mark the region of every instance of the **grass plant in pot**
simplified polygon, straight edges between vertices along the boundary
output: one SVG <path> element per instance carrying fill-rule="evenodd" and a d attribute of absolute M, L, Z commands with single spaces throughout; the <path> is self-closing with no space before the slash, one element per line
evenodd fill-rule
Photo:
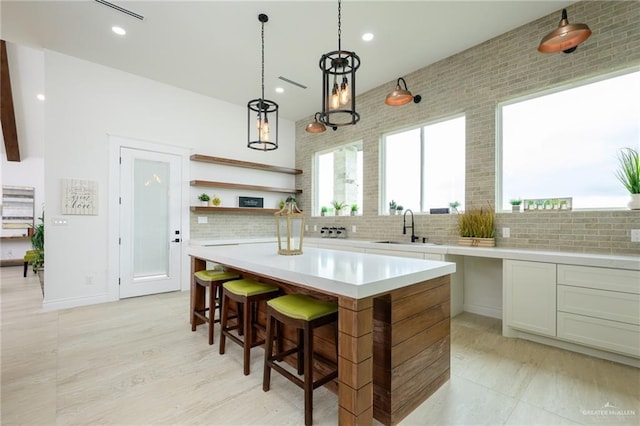
<path fill-rule="evenodd" d="M 495 213 L 491 205 L 486 208 L 471 208 L 466 210 L 458 215 L 459 239 L 459 245 L 467 246 L 488 247 L 495 247 Z"/>
<path fill-rule="evenodd" d="M 622 148 L 618 154 L 619 168 L 616 172 L 616 176 L 619 180 L 629 192 L 632 200 L 628 203 L 628 207 L 633 210 L 640 210 L 640 154 L 637 150 L 630 148 Z"/>
<path fill-rule="evenodd" d="M 335 216 L 339 216 L 340 215 L 340 211 L 347 205 L 343 202 L 336 201 L 332 201 L 332 204 L 334 208 Z"/>

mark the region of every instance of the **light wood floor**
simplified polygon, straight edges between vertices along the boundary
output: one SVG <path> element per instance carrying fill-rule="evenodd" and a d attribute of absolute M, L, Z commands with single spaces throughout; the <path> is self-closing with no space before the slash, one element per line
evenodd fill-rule
<path fill-rule="evenodd" d="M 8 425 L 171 425 L 279 425 L 303 423 L 303 391 L 274 373 L 270 392 L 264 393 L 261 387 L 262 349 L 254 348 L 250 377 L 242 376 L 240 347 L 229 343 L 226 356 L 217 354 L 218 330 L 215 346 L 208 345 L 204 326 L 192 334 L 188 319 L 188 293 L 172 293 L 124 300 L 117 302 L 46 313 L 41 311 L 41 297 L 38 278 L 31 274 L 24 280 L 20 266 L 0 268 L 1 324 L 1 425 Z M 500 321 L 466 313 L 452 320 L 452 379 L 402 422 L 403 425 L 501 425 L 640 424 L 640 370 L 521 340 L 502 338 Z M 316 424 L 337 424 L 337 396 L 324 389 L 315 391 L 314 419 Z"/>

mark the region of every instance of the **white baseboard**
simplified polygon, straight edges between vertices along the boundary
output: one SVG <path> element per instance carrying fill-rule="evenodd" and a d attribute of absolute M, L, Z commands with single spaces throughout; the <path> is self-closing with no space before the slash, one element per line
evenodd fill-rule
<path fill-rule="evenodd" d="M 464 312 L 467 312 L 480 315 L 498 319 L 502 320 L 502 309 L 484 306 L 478 305 L 469 304 L 465 303 L 463 307 Z"/>
<path fill-rule="evenodd" d="M 52 311 L 71 308 L 76 307 L 109 302 L 114 301 L 108 298 L 108 294 L 104 292 L 104 294 L 88 297 L 70 299 L 56 300 L 52 301 L 44 300 L 42 306 L 43 311 Z"/>

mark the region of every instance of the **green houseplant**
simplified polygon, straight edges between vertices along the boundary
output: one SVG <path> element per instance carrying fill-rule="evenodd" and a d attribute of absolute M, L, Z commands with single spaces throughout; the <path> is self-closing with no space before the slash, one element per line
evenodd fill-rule
<path fill-rule="evenodd" d="M 495 247 L 495 213 L 491 205 L 486 208 L 471 208 L 458 215 L 459 245 L 471 246 L 490 247 Z"/>
<path fill-rule="evenodd" d="M 623 148 L 618 152 L 619 168 L 616 172 L 616 176 L 618 179 L 630 193 L 631 199 L 628 205 L 630 209 L 636 210 L 640 209 L 640 153 L 636 150 L 632 148 Z"/>
<path fill-rule="evenodd" d="M 355 216 L 357 213 L 359 208 L 358 204 L 353 204 L 350 206 L 351 212 L 351 216 Z"/>
<path fill-rule="evenodd" d="M 510 203 L 512 207 L 512 212 L 516 213 L 519 212 L 520 212 L 520 205 L 522 204 L 522 200 L 518 198 L 519 199 L 512 199 L 511 198 Z"/>
<path fill-rule="evenodd" d="M 203 193 L 199 195 L 198 198 L 203 206 L 207 206 L 210 199 L 209 195 L 205 194 L 207 193 Z"/>
<path fill-rule="evenodd" d="M 321 216 L 325 216 L 328 211 L 328 207 L 324 206 L 322 206 L 321 209 Z"/>
<path fill-rule="evenodd" d="M 30 260 L 30 264 L 35 272 L 38 274 L 43 294 L 44 280 L 44 235 L 45 227 L 44 210 L 42 216 L 37 219 L 41 222 L 34 227 L 34 231 L 31 239 L 31 243 L 34 250 L 37 251 L 34 257 Z"/>
<path fill-rule="evenodd" d="M 332 205 L 333 205 L 335 211 L 335 215 L 337 216 L 339 215 L 341 210 L 345 207 L 346 204 L 343 202 L 336 201 L 332 201 Z"/>
<path fill-rule="evenodd" d="M 389 213 L 390 215 L 394 215 L 396 214 L 397 204 L 394 200 L 391 200 L 389 203 Z"/>
<path fill-rule="evenodd" d="M 458 213 L 458 208 L 460 205 L 461 204 L 457 201 L 454 201 L 449 203 L 450 211 L 450 213 Z"/>

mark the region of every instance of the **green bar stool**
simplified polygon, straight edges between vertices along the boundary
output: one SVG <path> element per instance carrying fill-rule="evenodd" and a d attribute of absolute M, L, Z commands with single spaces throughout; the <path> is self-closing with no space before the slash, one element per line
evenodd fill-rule
<path fill-rule="evenodd" d="M 257 325 L 257 307 L 259 302 L 263 300 L 267 300 L 276 296 L 279 292 L 279 287 L 258 282 L 250 279 L 241 279 L 223 283 L 221 323 L 221 334 L 219 350 L 219 354 L 224 354 L 226 337 L 243 347 L 244 357 L 243 361 L 244 367 L 244 375 L 250 375 L 250 348 L 263 344 L 264 340 L 259 341 L 255 340 L 253 330 Z M 235 301 L 238 307 L 237 314 L 238 318 L 235 325 L 231 326 L 228 325 L 228 313 L 230 300 Z M 230 331 L 237 330 L 237 336 Z M 242 340 L 239 336 L 243 336 Z"/>
<path fill-rule="evenodd" d="M 313 341 L 314 329 L 327 324 L 336 323 L 338 318 L 338 309 L 337 304 L 323 301 L 301 294 L 291 294 L 267 300 L 267 323 L 263 385 L 263 391 L 269 391 L 271 371 L 272 368 L 300 387 L 304 390 L 305 420 L 305 425 L 312 425 L 313 390 L 336 378 L 338 374 L 337 366 L 328 374 L 314 381 L 313 374 L 313 364 L 314 358 Z M 281 338 L 282 334 L 280 324 L 297 329 L 297 346 L 283 352 Z M 279 364 L 284 356 L 297 353 L 297 375 L 305 374 L 302 380 Z M 275 337 L 278 344 L 277 354 L 273 354 L 273 343 Z M 337 359 L 337 323 L 335 328 L 336 350 L 336 361 Z"/>
<path fill-rule="evenodd" d="M 203 270 L 194 273 L 194 285 L 191 297 L 191 304 L 192 308 L 191 315 L 191 330 L 195 331 L 198 324 L 198 319 L 209 325 L 208 326 L 209 345 L 214 344 L 214 323 L 221 321 L 215 318 L 215 311 L 217 308 L 220 314 L 219 293 L 219 288 L 221 284 L 227 281 L 241 278 L 239 274 L 215 269 L 217 270 Z M 197 301 L 206 301 L 204 308 L 197 307 L 198 304 L 203 305 Z M 209 289 L 208 294 L 208 301 L 206 297 L 207 289 Z"/>

